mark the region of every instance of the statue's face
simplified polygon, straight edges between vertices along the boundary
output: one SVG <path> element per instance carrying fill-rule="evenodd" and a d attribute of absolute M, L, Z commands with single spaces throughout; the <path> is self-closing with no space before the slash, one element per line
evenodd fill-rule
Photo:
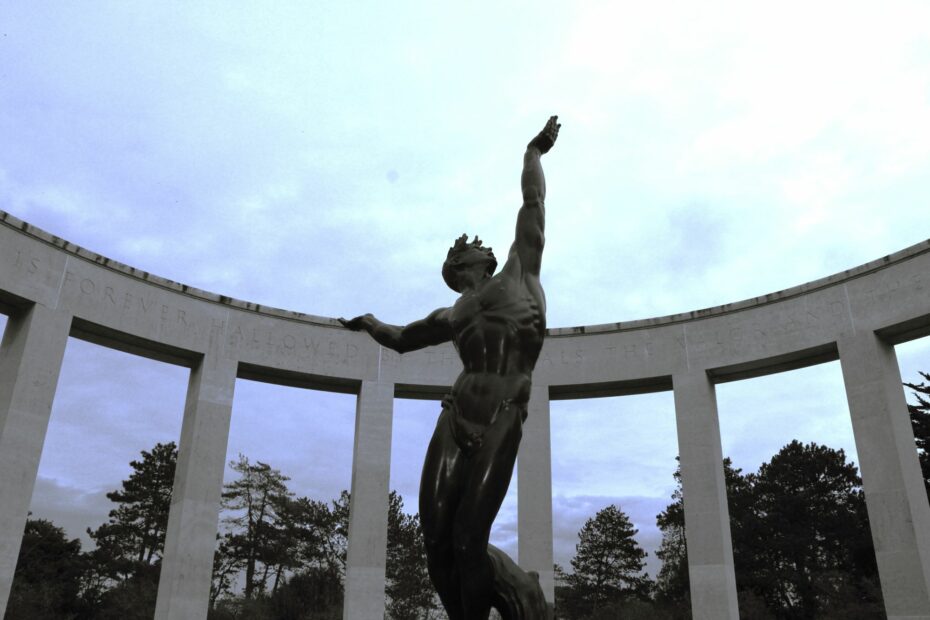
<path fill-rule="evenodd" d="M 461 292 L 465 289 L 474 286 L 482 280 L 492 275 L 496 267 L 496 261 L 493 255 L 481 250 L 469 247 L 454 254 L 447 259 L 443 266 L 442 274 L 445 281 L 455 292 Z"/>

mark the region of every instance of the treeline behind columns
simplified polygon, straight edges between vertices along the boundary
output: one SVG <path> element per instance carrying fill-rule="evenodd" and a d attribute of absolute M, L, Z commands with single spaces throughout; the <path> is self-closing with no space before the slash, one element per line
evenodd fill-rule
<path fill-rule="evenodd" d="M 237 618 L 322 620 L 341 619 L 347 543 L 349 492 L 327 502 L 296 496 L 287 486 L 289 478 L 270 465 L 240 456 L 230 464 L 238 477 L 224 486 L 223 507 L 211 588 L 209 618 L 219 620 Z M 150 619 L 154 612 L 177 455 L 175 443 L 158 444 L 131 463 L 132 472 L 119 489 L 106 494 L 115 505 L 107 522 L 87 531 L 96 547 L 83 553 L 79 539 L 68 540 L 64 530 L 43 519 L 28 519 L 6 614 L 6 620 L 115 620 Z M 437 608 L 427 574 L 418 515 L 405 513 L 402 498 L 395 492 L 390 492 L 386 591 L 388 617 L 398 619 L 432 618 Z"/>
<path fill-rule="evenodd" d="M 824 446 L 791 441 L 757 471 L 745 474 L 726 458 L 723 463 L 727 493 L 740 614 L 757 620 L 807 618 L 852 620 L 885 617 L 861 480 L 855 465 L 846 461 L 845 452 Z M 557 565 L 556 608 L 564 620 L 628 619 L 682 620 L 691 618 L 688 568 L 680 473 L 675 471 L 678 486 L 668 507 L 656 517 L 663 539 L 656 554 L 662 565 L 654 581 L 642 575 L 644 551 L 635 542 L 636 531 L 619 506 L 607 506 L 583 526 L 570 572 Z M 924 481 L 930 496 L 930 373 L 921 373 L 922 383 L 905 383 L 914 402 L 908 406 Z"/>
<path fill-rule="evenodd" d="M 746 474 L 724 461 L 741 615 L 753 618 L 883 618 L 881 595 L 858 471 L 841 450 L 792 441 L 755 472 Z M 288 478 L 270 465 L 241 456 L 230 464 L 239 477 L 224 486 L 224 506 L 211 592 L 211 619 L 341 619 L 349 502 L 347 491 L 327 502 L 297 496 L 288 489 Z M 96 548 L 83 553 L 79 542 L 45 519 L 28 520 L 6 617 L 57 620 L 152 618 L 177 454 L 173 442 L 142 452 L 121 488 L 106 495 L 115 504 L 107 522 L 87 531 Z M 656 522 L 664 537 L 656 556 L 663 562 L 655 580 L 643 574 L 645 554 L 636 541 L 637 532 L 619 506 L 607 506 L 585 523 L 568 573 L 557 566 L 556 606 L 560 619 L 581 620 L 616 617 L 662 619 L 691 618 L 683 510 L 680 486 Z M 423 620 L 442 617 L 427 577 L 418 515 L 406 514 L 399 495 L 390 493 L 386 594 L 389 618 Z M 922 472 L 930 494 L 930 374 L 921 373 L 923 383 L 906 383 L 917 403 L 909 405 Z"/>

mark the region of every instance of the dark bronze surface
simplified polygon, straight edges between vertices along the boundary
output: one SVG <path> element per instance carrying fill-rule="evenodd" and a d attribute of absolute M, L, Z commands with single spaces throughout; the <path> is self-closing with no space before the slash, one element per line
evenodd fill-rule
<path fill-rule="evenodd" d="M 533 371 L 541 349 L 546 327 L 544 294 L 539 278 L 544 239 L 545 181 L 540 159 L 555 143 L 560 127 L 554 115 L 526 147 L 521 180 L 523 203 L 517 215 L 515 238 L 502 269 L 495 275 L 497 261 L 490 248 L 484 247 L 476 236 L 470 243 L 464 234 L 449 251 L 442 270 L 443 280 L 461 295 L 452 307 L 436 309 L 423 319 L 404 326 L 387 325 L 369 314 L 340 322 L 349 329 L 367 331 L 378 343 L 401 353 L 449 341 L 453 341 L 464 366 L 444 404 L 427 452 L 421 480 L 419 507 L 427 551 L 429 575 L 451 620 L 487 620 L 492 605 L 508 620 L 540 620 L 550 615 L 535 573 L 525 573 L 501 551 L 488 545 L 491 527 L 509 486 L 526 416 Z"/>

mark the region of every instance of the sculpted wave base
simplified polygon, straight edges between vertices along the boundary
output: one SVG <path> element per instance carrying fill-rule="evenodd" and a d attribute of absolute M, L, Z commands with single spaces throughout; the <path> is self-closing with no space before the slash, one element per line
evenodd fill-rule
<path fill-rule="evenodd" d="M 345 616 L 353 620 L 383 618 L 386 529 L 393 397 L 441 398 L 462 368 L 450 344 L 401 355 L 380 347 L 365 335 L 344 330 L 334 319 L 269 308 L 184 286 L 106 259 L 0 212 L 0 310 L 10 317 L 0 350 L 0 609 L 5 609 L 68 335 L 192 368 L 179 447 L 180 451 L 156 613 L 156 618 L 205 618 L 233 393 L 237 377 L 358 395 L 354 452 Z M 622 323 L 549 330 L 536 369 L 518 467 L 519 565 L 538 572 L 549 600 L 553 593 L 549 400 L 674 390 L 694 618 L 738 618 L 714 384 L 839 359 L 844 377 L 888 618 L 930 618 L 930 511 L 919 469 L 893 344 L 930 334 L 930 244 L 929 240 L 854 269 L 767 296 L 690 313 Z"/>

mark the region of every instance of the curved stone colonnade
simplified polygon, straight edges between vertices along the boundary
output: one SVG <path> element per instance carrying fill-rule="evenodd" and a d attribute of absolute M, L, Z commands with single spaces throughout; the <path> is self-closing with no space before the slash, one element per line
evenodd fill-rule
<path fill-rule="evenodd" d="M 0 611 L 6 606 L 67 338 L 71 336 L 191 368 L 179 447 L 179 457 L 157 603 L 156 618 L 205 618 L 235 380 L 240 378 L 357 394 L 345 619 L 382 619 L 393 397 L 439 398 L 461 368 L 451 345 L 400 355 L 382 348 L 365 335 L 345 330 L 333 319 L 268 308 L 187 287 L 114 262 L 55 237 L 0 211 L 0 310 L 10 316 L 0 351 Z M 694 618 L 738 618 L 735 582 L 714 384 L 837 359 L 841 362 L 888 618 L 930 618 L 930 512 L 919 468 L 893 344 L 930 333 L 930 244 L 930 240 L 860 267 L 768 296 L 695 312 L 632 322 L 550 330 L 538 364 L 518 467 L 519 563 L 539 572 L 548 597 L 553 595 L 549 400 L 674 390 Z"/>

